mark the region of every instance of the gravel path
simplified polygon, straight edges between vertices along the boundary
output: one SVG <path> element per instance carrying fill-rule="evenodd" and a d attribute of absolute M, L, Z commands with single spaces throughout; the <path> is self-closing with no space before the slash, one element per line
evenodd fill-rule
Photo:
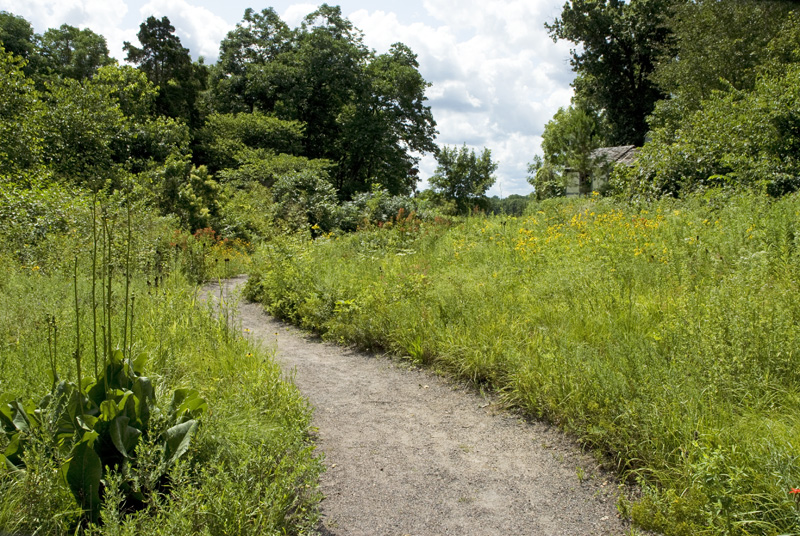
<path fill-rule="evenodd" d="M 322 342 L 266 315 L 259 304 L 240 303 L 241 323 L 245 332 L 268 347 L 277 347 L 277 358 L 287 372 L 294 370 L 294 381 L 315 408 L 314 424 L 318 429 L 317 446 L 325 455 L 326 472 L 321 480 L 323 523 L 319 530 L 323 536 L 393 535 L 621 535 L 630 530 L 618 517 L 616 509 L 617 484 L 555 428 L 539 423 L 528 423 L 498 406 L 492 399 L 426 371 L 411 368 L 398 361 L 370 355 Z M 232 297 L 245 280 L 244 276 L 224 282 L 225 292 Z"/>

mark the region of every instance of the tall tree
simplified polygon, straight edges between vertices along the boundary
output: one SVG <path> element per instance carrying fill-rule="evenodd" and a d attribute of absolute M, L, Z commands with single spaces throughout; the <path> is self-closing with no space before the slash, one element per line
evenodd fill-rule
<path fill-rule="evenodd" d="M 274 111 L 278 106 L 278 95 L 291 87 L 296 69 L 289 62 L 282 61 L 282 55 L 290 50 L 294 38 L 291 30 L 281 19 L 273 8 L 268 8 L 256 13 L 251 7 L 245 11 L 243 19 L 221 42 L 219 63 L 212 69 L 212 75 L 210 80 L 216 111 L 223 113 L 234 113 L 258 109 L 264 111 Z"/>
<path fill-rule="evenodd" d="M 65 24 L 59 28 L 47 30 L 39 40 L 36 54 L 40 57 L 37 66 L 41 74 L 52 77 L 70 78 L 80 80 L 90 78 L 95 75 L 98 69 L 103 66 L 112 64 L 116 62 L 110 57 L 105 38 L 88 29 L 81 30 L 73 26 Z"/>
<path fill-rule="evenodd" d="M 646 118 L 653 110 L 655 102 L 666 96 L 650 78 L 658 55 L 670 46 L 671 32 L 665 21 L 673 5 L 683 0 L 572 0 L 565 4 L 560 18 L 545 26 L 554 40 L 567 40 L 579 46 L 571 50 L 573 70 L 578 74 L 574 84 L 577 100 L 584 106 L 601 112 L 608 125 L 607 145 L 643 144 L 648 128 Z"/>
<path fill-rule="evenodd" d="M 770 55 L 768 45 L 787 20 L 789 14 L 798 4 L 790 0 L 741 0 L 735 1 L 697 0 L 676 5 L 668 23 L 674 35 L 674 46 L 668 48 L 660 57 L 652 78 L 670 98 L 659 103 L 650 127 L 667 127 L 674 132 L 714 91 L 741 90 L 752 90 L 759 74 Z"/>
<path fill-rule="evenodd" d="M 34 33 L 31 24 L 24 18 L 5 11 L 0 11 L 0 45 L 8 52 L 26 60 L 34 50 Z"/>
<path fill-rule="evenodd" d="M 436 157 L 438 165 L 434 175 L 429 180 L 434 192 L 446 200 L 454 203 L 458 212 L 464 214 L 476 207 L 485 209 L 488 205 L 486 193 L 496 180 L 494 173 L 498 167 L 496 163 L 491 161 L 491 151 L 485 147 L 479 156 L 464 144 L 461 148 L 444 146 Z"/>
<path fill-rule="evenodd" d="M 137 65 L 160 90 L 155 104 L 157 113 L 170 117 L 183 119 L 192 127 L 199 127 L 200 119 L 196 104 L 198 94 L 204 87 L 207 74 L 205 66 L 201 64 L 193 64 L 188 49 L 182 46 L 180 39 L 175 33 L 175 29 L 166 16 L 159 19 L 151 16 L 141 24 L 137 36 L 141 45 L 141 49 L 126 41 L 123 48 L 127 53 L 127 61 Z"/>
<path fill-rule="evenodd" d="M 21 177 L 42 171 L 43 150 L 42 145 L 42 121 L 43 109 L 41 96 L 30 79 L 25 76 L 22 69 L 23 59 L 19 56 L 0 48 L 0 180 L 9 180 L 19 181 Z"/>
<path fill-rule="evenodd" d="M 341 198 L 349 198 L 355 193 L 370 190 L 372 184 L 378 184 L 394 194 L 410 194 L 416 182 L 414 152 L 430 152 L 434 150 L 435 123 L 428 107 L 424 105 L 427 84 L 419 73 L 416 57 L 405 45 L 397 44 L 386 54 L 378 56 L 364 45 L 361 32 L 342 16 L 341 9 L 324 4 L 306 17 L 298 29 L 291 31 L 271 8 L 258 13 L 247 9 L 244 19 L 222 43 L 219 63 L 214 69 L 211 85 L 213 100 L 218 111 L 233 112 L 258 110 L 276 115 L 279 119 L 299 121 L 304 124 L 303 155 L 315 159 L 326 159 L 336 164 L 332 178 Z"/>
<path fill-rule="evenodd" d="M 436 136 L 435 123 L 429 107 L 424 105 L 426 88 L 430 85 L 420 75 L 415 54 L 405 45 L 397 43 L 385 54 L 375 57 L 365 69 L 361 89 L 351 105 L 345 107 L 338 120 L 343 124 L 340 139 L 344 155 L 339 161 L 340 171 L 338 188 L 348 197 L 354 192 L 367 190 L 371 184 L 379 184 L 394 195 L 411 193 L 415 187 L 417 158 L 411 156 L 412 152 L 421 153 L 437 151 L 433 140 Z M 349 180 L 347 184 L 341 180 L 345 177 Z"/>

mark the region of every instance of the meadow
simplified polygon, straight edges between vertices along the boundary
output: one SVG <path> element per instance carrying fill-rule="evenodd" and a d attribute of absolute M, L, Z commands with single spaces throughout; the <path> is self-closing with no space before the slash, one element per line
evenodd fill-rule
<path fill-rule="evenodd" d="M 272 351 L 248 341 L 236 319 L 234 303 L 216 309 L 204 301 L 198 282 L 246 271 L 249 244 L 219 239 L 213 231 L 180 232 L 175 220 L 108 199 L 96 205 L 84 196 L 33 240 L 25 234 L 36 230 L 32 225 L 3 225 L 0 292 L 0 534 L 302 534 L 312 532 L 318 521 L 318 477 L 323 467 L 309 436 L 311 408 L 272 358 Z M 61 201 L 45 194 L 42 205 L 58 207 Z M 44 216 L 56 214 L 45 207 Z"/>
<path fill-rule="evenodd" d="M 640 493 L 620 499 L 619 510 L 639 527 L 674 535 L 707 534 L 800 534 L 800 281 L 800 195 L 775 199 L 753 193 L 737 194 L 716 190 L 682 200 L 667 199 L 639 206 L 597 197 L 581 200 L 555 199 L 532 205 L 524 217 L 494 216 L 424 222 L 402 211 L 392 222 L 345 235 L 286 236 L 257 247 L 247 293 L 274 314 L 335 341 L 381 351 L 436 368 L 498 392 L 511 405 L 562 427 L 626 480 L 639 484 Z"/>

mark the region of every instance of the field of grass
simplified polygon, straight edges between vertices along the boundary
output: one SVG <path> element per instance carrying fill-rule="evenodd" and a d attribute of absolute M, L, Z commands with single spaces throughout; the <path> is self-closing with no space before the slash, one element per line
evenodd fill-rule
<path fill-rule="evenodd" d="M 83 385 L 104 365 L 103 339 L 109 334 L 112 346 L 133 357 L 143 355 L 143 372 L 155 389 L 150 426 L 121 470 L 103 471 L 98 522 L 89 524 L 89 514 L 81 508 L 60 469 L 68 461 L 75 436 L 50 436 L 46 425 L 23 433 L 23 460 L 14 467 L 0 456 L 0 534 L 93 534 L 116 535 L 157 534 L 310 534 L 318 522 L 318 477 L 322 468 L 309 436 L 311 409 L 294 385 L 283 376 L 271 353 L 245 340 L 231 304 L 217 311 L 200 299 L 196 280 L 242 272 L 246 264 L 245 245 L 219 241 L 207 231 L 193 236 L 173 231 L 170 222 L 146 215 L 134 216 L 131 235 L 127 234 L 124 211 L 116 222 L 116 244 L 96 265 L 96 288 L 92 288 L 93 257 L 91 215 L 84 209 L 66 229 L 30 245 L 30 252 L 11 249 L 0 254 L 0 391 L 5 412 L 15 404 L 12 400 L 40 402 L 53 386 L 53 369 L 60 379 L 77 383 L 76 347 L 81 349 Z M 163 441 L 173 391 L 193 388 L 205 403 L 196 413 L 199 426 L 184 454 L 173 463 L 165 463 L 170 446 Z M 105 298 L 102 274 L 108 264 L 114 269 L 110 301 Z M 12 436 L 0 429 L 0 454 L 13 452 Z M 117 410 L 104 402 L 100 412 L 134 410 L 120 402 Z M 52 404 L 36 417 L 48 424 Z M 72 414 L 71 423 L 92 422 L 87 414 L 80 421 Z M 81 344 L 77 340 L 76 317 L 80 324 Z M 75 257 L 78 261 L 75 293 Z M 123 277 L 130 265 L 131 278 Z M 92 304 L 98 304 L 96 321 Z"/>
<path fill-rule="evenodd" d="M 497 391 L 530 414 L 560 424 L 630 480 L 641 484 L 641 496 L 620 502 L 620 509 L 641 527 L 675 535 L 708 534 L 800 534 L 800 474 L 800 195 L 779 199 L 715 192 L 681 201 L 667 200 L 645 206 L 631 206 L 605 199 L 547 202 L 532 208 L 525 217 L 474 217 L 454 223 L 423 223 L 402 214 L 392 225 L 313 240 L 296 237 L 277 240 L 258 249 L 247 292 L 273 313 L 334 340 L 383 350 L 443 369 Z"/>

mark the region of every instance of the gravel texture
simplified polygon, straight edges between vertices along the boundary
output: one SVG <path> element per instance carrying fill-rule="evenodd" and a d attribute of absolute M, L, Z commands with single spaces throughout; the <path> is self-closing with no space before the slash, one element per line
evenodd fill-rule
<path fill-rule="evenodd" d="M 239 306 L 242 330 L 249 336 L 277 350 L 277 360 L 314 407 L 315 439 L 328 467 L 321 480 L 323 523 L 318 529 L 323 536 L 388 535 L 617 535 L 631 533 L 628 525 L 620 520 L 616 509 L 618 486 L 614 478 L 602 472 L 592 458 L 582 453 L 575 443 L 554 427 L 525 420 L 501 407 L 493 398 L 427 371 L 411 367 L 403 362 L 326 343 L 266 315 L 260 305 L 242 302 Z M 245 280 L 244 276 L 224 281 L 224 291 L 232 300 Z"/>

